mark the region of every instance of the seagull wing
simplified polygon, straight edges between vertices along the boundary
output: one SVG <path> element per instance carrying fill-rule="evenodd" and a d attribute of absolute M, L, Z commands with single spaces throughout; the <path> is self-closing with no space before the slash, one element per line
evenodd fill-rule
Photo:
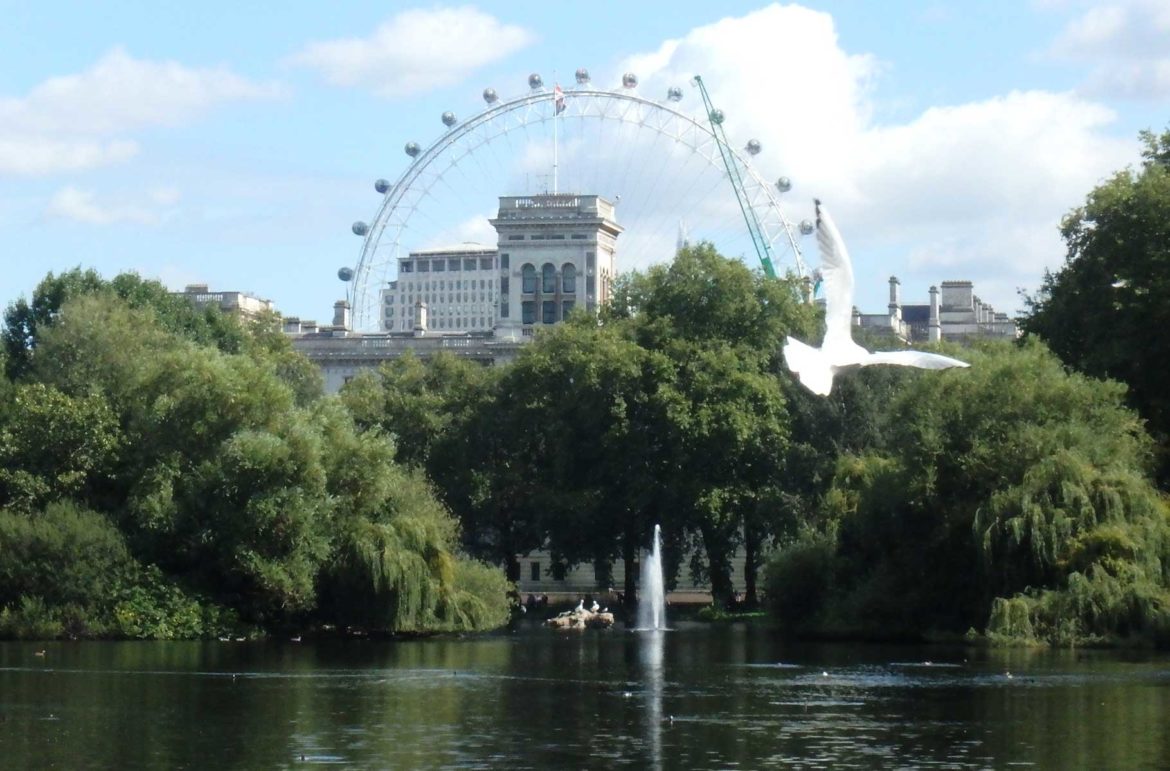
<path fill-rule="evenodd" d="M 863 366 L 882 364 L 905 366 L 936 370 L 958 367 L 965 368 L 971 366 L 967 363 L 944 355 L 915 350 L 904 350 L 900 351 L 880 351 L 871 353 L 860 362 Z"/>
<path fill-rule="evenodd" d="M 850 258 L 839 232 L 825 207 L 817 199 L 816 204 L 817 224 L 817 238 L 821 259 L 822 286 L 826 303 L 826 333 L 822 348 L 831 349 L 847 343 L 852 344 L 851 328 L 853 307 L 854 279 Z"/>

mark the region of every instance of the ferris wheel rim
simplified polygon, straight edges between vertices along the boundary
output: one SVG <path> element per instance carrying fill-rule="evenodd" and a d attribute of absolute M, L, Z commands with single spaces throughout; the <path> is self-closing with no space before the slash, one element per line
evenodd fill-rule
<path fill-rule="evenodd" d="M 414 156 L 408 166 L 387 189 L 374 219 L 366 227 L 359 259 L 349 282 L 355 328 L 363 322 L 369 305 L 376 304 L 369 299 L 371 278 L 370 274 L 376 262 L 374 257 L 391 217 L 413 185 L 444 153 L 481 126 L 523 110 L 557 99 L 555 91 L 542 86 L 508 99 L 498 99 L 465 120 L 454 124 Z M 771 186 L 738 150 L 728 145 L 731 155 L 753 185 L 752 210 L 770 213 L 777 220 L 779 233 L 767 233 L 770 246 L 784 240 L 792 256 L 788 271 L 801 277 L 809 275 L 796 236 L 796 229 L 785 215 Z M 665 103 L 640 95 L 629 88 L 605 89 L 586 84 L 563 90 L 564 99 L 611 100 L 633 104 L 669 115 L 672 120 L 681 121 L 713 143 L 720 141 L 708 124 Z M 505 127 L 491 137 L 465 147 L 461 158 L 472 154 L 492 139 L 530 126 L 564 118 L 530 113 L 514 125 Z M 627 118 L 625 114 L 589 116 L 583 112 L 568 119 L 613 118 L 620 122 L 651 129 L 659 137 L 669 136 L 663 128 Z M 675 138 L 696 153 L 700 150 L 698 142 L 692 143 L 679 136 Z M 435 185 L 454 164 L 454 160 L 448 168 L 440 170 L 430 184 Z M 409 221 L 411 211 L 397 226 L 399 234 Z M 719 168 L 712 157 L 702 156 L 710 165 Z"/>

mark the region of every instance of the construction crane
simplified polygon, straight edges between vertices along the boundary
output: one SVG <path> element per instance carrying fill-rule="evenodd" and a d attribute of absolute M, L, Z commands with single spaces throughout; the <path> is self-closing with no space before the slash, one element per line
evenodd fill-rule
<path fill-rule="evenodd" d="M 719 149 L 739 205 L 765 274 L 770 278 L 777 278 L 772 258 L 772 250 L 754 210 L 748 203 L 742 176 L 734 154 L 730 148 L 723 127 L 724 116 L 722 111 L 715 108 L 700 76 L 695 74 L 692 82 L 699 88 L 710 125 L 713 136 Z"/>

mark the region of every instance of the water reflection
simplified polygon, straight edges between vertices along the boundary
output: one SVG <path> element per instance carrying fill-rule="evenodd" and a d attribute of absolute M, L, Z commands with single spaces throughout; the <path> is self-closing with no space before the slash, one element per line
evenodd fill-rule
<path fill-rule="evenodd" d="M 0 765 L 5 767 L 282 768 L 308 763 L 333 763 L 366 768 L 551 768 L 555 767 L 722 768 L 877 766 L 979 768 L 1034 764 L 1049 767 L 1158 767 L 1170 753 L 1170 657 L 1150 653 L 1046 652 L 839 645 L 794 646 L 747 627 L 698 627 L 677 623 L 678 631 L 663 633 L 594 632 L 559 634 L 534 626 L 495 637 L 388 643 L 104 643 L 42 644 L 0 643 Z"/>
<path fill-rule="evenodd" d="M 654 769 L 662 769 L 662 733 L 664 716 L 662 706 L 664 677 L 663 659 L 666 631 L 661 629 L 637 633 L 643 674 L 645 679 L 646 709 L 646 738 L 651 760 L 650 767 Z"/>

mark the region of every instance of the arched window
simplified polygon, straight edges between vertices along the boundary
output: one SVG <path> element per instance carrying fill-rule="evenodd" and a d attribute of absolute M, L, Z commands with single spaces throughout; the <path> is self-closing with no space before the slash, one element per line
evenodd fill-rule
<path fill-rule="evenodd" d="M 565 294 L 575 294 L 576 272 L 576 267 L 571 263 L 565 263 L 562 267 L 562 292 Z"/>
<path fill-rule="evenodd" d="M 522 291 L 526 294 L 530 294 L 536 292 L 536 273 L 534 265 L 529 263 L 522 266 Z"/>
<path fill-rule="evenodd" d="M 555 266 L 551 263 L 545 263 L 542 267 L 542 292 L 546 294 L 552 294 L 556 292 L 556 273 Z"/>

